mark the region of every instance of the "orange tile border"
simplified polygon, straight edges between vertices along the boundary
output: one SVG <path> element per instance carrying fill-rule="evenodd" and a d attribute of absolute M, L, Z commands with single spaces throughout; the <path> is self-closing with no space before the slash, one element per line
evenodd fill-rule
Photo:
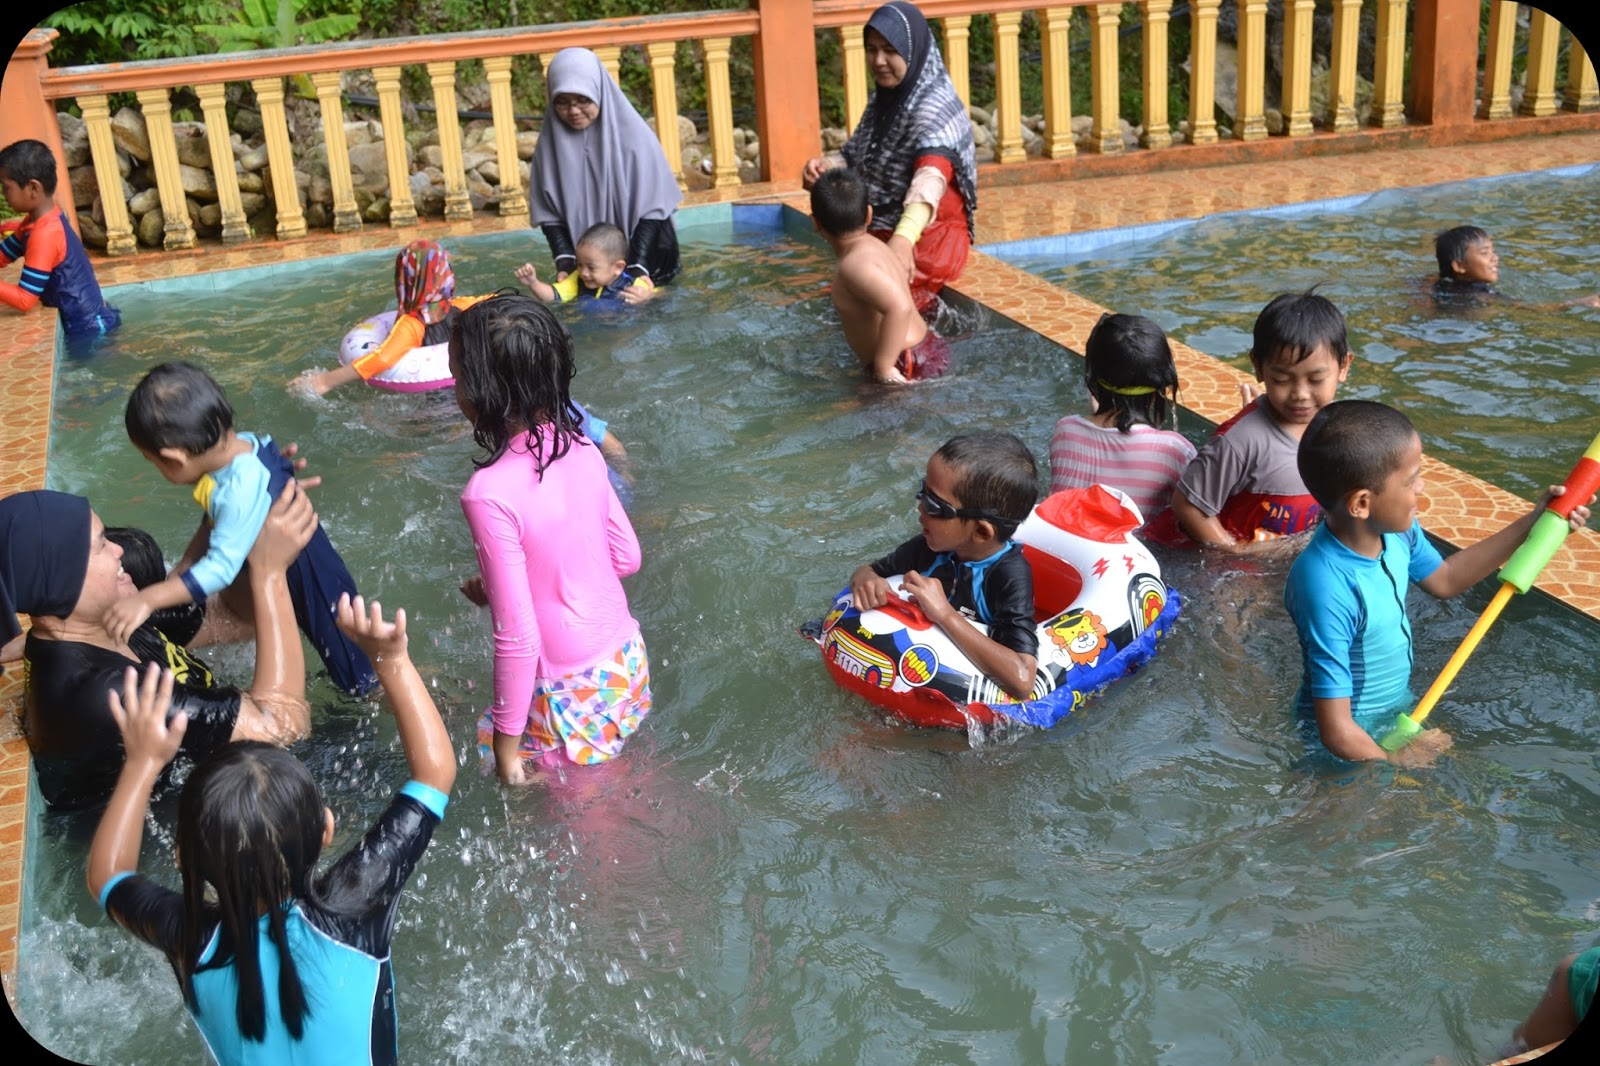
<path fill-rule="evenodd" d="M 1349 155 L 1210 165 L 1202 169 L 1097 175 L 1093 166 L 1072 180 L 1027 182 L 1022 166 L 982 168 L 978 233 L 981 244 L 1315 200 L 1400 187 L 1600 161 L 1600 133 L 1575 132 L 1532 139 L 1439 147 L 1380 148 Z M 183 253 L 150 252 L 93 262 L 100 281 L 107 286 L 395 247 L 399 240 L 526 230 L 526 220 L 482 214 L 467 224 L 429 220 L 400 231 L 380 225 L 349 236 L 318 232 L 300 240 L 228 246 L 209 241 Z M 55 312 L 45 310 L 7 320 L 12 340 L 5 355 L 6 389 L 0 401 L 0 495 L 44 486 L 55 355 Z M 19 902 L 26 836 L 27 748 L 18 731 L 21 688 L 14 671 L 0 677 L 0 976 L 14 1005 Z M 975 250 L 955 289 L 1077 353 L 1104 308 Z M 1423 509 L 1429 531 L 1456 545 L 1466 544 L 1527 511 L 1528 502 L 1442 463 L 1428 459 Z M 1600 534 L 1587 529 L 1569 540 L 1546 569 L 1537 587 L 1600 621 Z M 1186 408 L 1217 423 L 1236 411 L 1243 372 L 1180 343 L 1174 343 Z M 688 193 L 683 206 L 728 202 L 783 202 L 805 211 L 808 205 L 795 180 Z"/>

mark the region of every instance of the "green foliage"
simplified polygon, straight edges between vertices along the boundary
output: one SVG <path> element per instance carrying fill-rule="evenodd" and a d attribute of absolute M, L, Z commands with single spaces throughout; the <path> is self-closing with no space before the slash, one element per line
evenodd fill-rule
<path fill-rule="evenodd" d="M 215 40 L 219 52 L 288 47 L 298 44 L 317 44 L 352 34 L 360 23 L 359 0 L 345 0 L 345 6 L 356 7 L 357 13 L 333 13 L 313 15 L 310 9 L 324 9 L 338 0 L 242 0 L 232 22 L 197 25 L 195 30 Z"/>
<path fill-rule="evenodd" d="M 49 57 L 52 66 L 108 63 L 195 55 L 209 51 L 211 42 L 196 34 L 196 25 L 226 19 L 232 6 L 227 0 L 85 0 L 52 13 L 40 24 L 60 30 Z"/>

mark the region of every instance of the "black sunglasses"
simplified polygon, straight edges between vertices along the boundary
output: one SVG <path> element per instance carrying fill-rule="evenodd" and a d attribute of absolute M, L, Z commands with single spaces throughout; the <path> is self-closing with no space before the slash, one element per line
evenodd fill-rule
<path fill-rule="evenodd" d="M 990 510 L 958 508 L 929 490 L 924 479 L 920 483 L 915 497 L 923 512 L 931 518 L 940 520 L 957 519 L 986 520 L 992 522 L 1003 522 L 1007 520 Z"/>

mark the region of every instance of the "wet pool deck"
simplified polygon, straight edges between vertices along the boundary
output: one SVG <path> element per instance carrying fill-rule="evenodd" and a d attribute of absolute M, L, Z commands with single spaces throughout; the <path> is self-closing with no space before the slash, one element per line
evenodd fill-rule
<path fill-rule="evenodd" d="M 1409 186 L 1600 162 L 1600 133 L 1580 133 L 1443 148 L 1416 147 L 1179 171 L 997 186 L 993 166 L 980 173 L 979 244 L 995 243 L 1326 199 Z M 9 315 L 4 398 L 0 403 L 0 495 L 44 486 L 55 348 L 55 312 L 46 310 L 25 316 Z M 428 222 L 402 232 L 377 227 L 355 235 L 316 234 L 296 241 L 228 247 L 213 245 L 178 254 L 151 253 L 95 263 L 103 286 L 396 247 L 398 240 L 526 229 L 525 220 L 484 215 L 469 223 Z M 18 729 L 20 681 L 13 670 L 0 678 L 0 969 L 8 997 L 13 997 L 28 782 L 27 749 Z M 1077 352 L 1105 308 L 975 251 L 956 289 Z M 1424 467 L 1423 522 L 1428 531 L 1457 546 L 1475 542 L 1526 511 L 1528 502 L 1431 458 Z M 1600 535 L 1590 529 L 1570 538 L 1544 572 L 1538 588 L 1600 621 Z M 1214 358 L 1175 342 L 1185 407 L 1216 423 L 1239 408 L 1238 385 L 1248 376 Z M 804 209 L 805 199 L 792 182 L 690 194 L 685 206 L 734 200 L 779 200 Z"/>

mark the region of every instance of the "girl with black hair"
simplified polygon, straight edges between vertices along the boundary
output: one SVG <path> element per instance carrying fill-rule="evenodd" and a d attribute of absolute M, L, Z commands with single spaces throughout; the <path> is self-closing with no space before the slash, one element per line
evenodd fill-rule
<path fill-rule="evenodd" d="M 181 894 L 136 873 L 150 792 L 183 741 L 189 717 L 181 712 L 168 719 L 175 680 L 153 663 L 142 673 L 128 666 L 121 693 L 110 693 L 110 710 L 123 737 L 126 760 L 89 852 L 87 887 L 115 921 L 168 955 L 187 1006 L 211 1054 L 219 1063 L 397 1063 L 398 1050 L 389 949 L 400 893 L 441 818 L 457 771 L 454 750 L 429 692 L 408 657 L 405 611 L 385 623 L 379 604 L 343 596 L 337 606 L 337 625 L 371 657 L 392 707 L 412 776 L 357 846 L 317 878 L 312 871 L 333 833 L 333 818 L 305 766 L 280 747 L 253 741 L 232 742 L 196 768 L 180 793 L 176 842 Z"/>
<path fill-rule="evenodd" d="M 1181 433 L 1163 427 L 1175 423 L 1178 377 L 1170 345 L 1159 325 L 1141 316 L 1108 313 L 1100 318 L 1085 344 L 1085 384 L 1091 400 L 1091 415 L 1070 415 L 1057 422 L 1050 446 L 1051 492 L 1103 484 L 1122 490 L 1137 506 L 1147 526 L 1169 508 L 1174 487 L 1197 450 Z"/>
<path fill-rule="evenodd" d="M 620 581 L 640 566 L 639 542 L 608 477 L 601 450 L 584 437 L 568 389 L 574 373 L 572 339 L 547 306 L 527 295 L 505 293 L 463 310 L 450 342 L 450 367 L 460 408 L 473 427 L 474 440 L 484 451 L 460 499 L 477 550 L 480 575 L 462 583 L 463 594 L 493 612 L 494 704 L 479 722 L 480 753 L 493 761 L 503 783 L 527 784 L 524 758 L 591 764 L 615 757 L 651 707 L 646 649 Z"/>

